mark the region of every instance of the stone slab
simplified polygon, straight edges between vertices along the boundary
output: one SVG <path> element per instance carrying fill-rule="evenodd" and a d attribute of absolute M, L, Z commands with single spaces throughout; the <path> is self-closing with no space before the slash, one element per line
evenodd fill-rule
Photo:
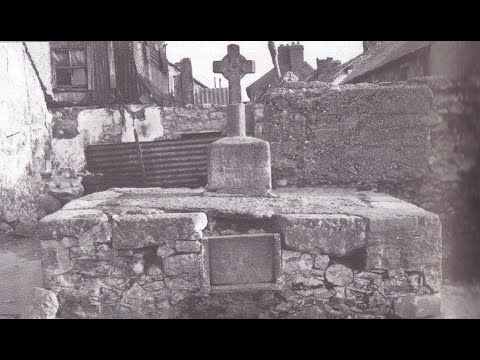
<path fill-rule="evenodd" d="M 111 230 L 107 215 L 101 211 L 96 209 L 83 209 L 79 210 L 75 209 L 70 211 L 61 210 L 44 218 L 37 224 L 36 236 L 43 240 L 60 240 L 65 237 L 79 239 L 83 235 L 88 236 L 90 232 L 95 235 L 96 242 L 110 242 Z"/>
<path fill-rule="evenodd" d="M 183 240 L 187 240 L 191 238 L 192 234 L 200 232 L 207 226 L 207 216 L 203 213 L 179 213 L 175 214 L 163 213 L 158 214 L 135 214 L 113 215 L 112 218 L 113 222 L 112 231 L 113 247 L 116 249 L 138 249 L 153 246 L 163 245 L 170 241 Z"/>
<path fill-rule="evenodd" d="M 203 244 L 205 252 L 204 257 L 204 266 L 206 270 L 207 277 L 206 281 L 208 286 L 227 286 L 261 284 L 275 284 L 280 276 L 281 253 L 280 244 L 280 239 L 278 235 L 271 234 L 269 235 L 253 235 L 213 237 L 203 239 Z"/>
<path fill-rule="evenodd" d="M 365 219 L 361 217 L 339 214 L 295 214 L 293 215 L 282 215 L 276 217 L 276 222 L 283 236 L 286 246 L 292 250 L 314 254 L 330 255 L 340 257 L 349 253 L 366 245 L 366 228 L 367 224 Z"/>

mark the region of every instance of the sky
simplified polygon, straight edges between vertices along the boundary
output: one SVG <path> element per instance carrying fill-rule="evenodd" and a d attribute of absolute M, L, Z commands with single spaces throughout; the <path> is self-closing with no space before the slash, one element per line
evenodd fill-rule
<path fill-rule="evenodd" d="M 248 100 L 245 90 L 248 86 L 274 67 L 271 58 L 266 41 L 167 41 L 167 56 L 170 62 L 174 63 L 178 62 L 183 58 L 189 57 L 192 61 L 193 75 L 196 79 L 209 87 L 214 88 L 214 77 L 222 79 L 222 87 L 228 87 L 228 82 L 219 74 L 214 74 L 212 70 L 212 66 L 213 61 L 222 59 L 227 53 L 227 46 L 232 43 L 240 45 L 240 52 L 249 60 L 254 60 L 256 64 L 256 73 L 246 75 L 242 81 L 243 96 L 244 100 Z M 362 53 L 363 49 L 361 41 L 299 41 L 305 47 L 305 60 L 316 70 L 316 58 L 323 59 L 329 57 L 339 60 L 343 63 L 353 58 Z M 274 41 L 277 47 L 281 44 L 288 44 L 294 41 Z"/>

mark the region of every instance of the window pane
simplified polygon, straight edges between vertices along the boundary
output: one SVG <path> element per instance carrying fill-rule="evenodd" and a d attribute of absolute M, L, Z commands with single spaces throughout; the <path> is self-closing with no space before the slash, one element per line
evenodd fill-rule
<path fill-rule="evenodd" d="M 56 84 L 59 86 L 67 86 L 72 85 L 71 69 L 56 69 Z"/>
<path fill-rule="evenodd" d="M 77 50 L 73 51 L 70 51 L 71 61 L 71 65 L 74 66 L 80 66 L 85 65 L 86 61 L 85 51 L 81 50 Z"/>
<path fill-rule="evenodd" d="M 86 86 L 87 84 L 86 69 L 84 68 L 80 68 L 78 69 L 73 69 L 72 78 L 72 85 L 75 86 Z"/>
<path fill-rule="evenodd" d="M 55 62 L 55 66 L 66 67 L 70 66 L 70 64 L 69 51 L 54 51 L 53 55 Z"/>

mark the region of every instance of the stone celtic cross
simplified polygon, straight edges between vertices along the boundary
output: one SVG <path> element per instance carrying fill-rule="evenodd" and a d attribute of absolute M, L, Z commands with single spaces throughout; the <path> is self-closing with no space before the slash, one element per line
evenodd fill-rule
<path fill-rule="evenodd" d="M 241 80 L 246 74 L 255 73 L 255 62 L 250 60 L 246 60 L 246 58 L 240 54 L 240 47 L 235 44 L 228 45 L 228 54 L 220 61 L 213 61 L 213 72 L 222 74 L 229 82 L 229 94 L 230 104 L 238 104 L 242 102 L 241 85 Z"/>

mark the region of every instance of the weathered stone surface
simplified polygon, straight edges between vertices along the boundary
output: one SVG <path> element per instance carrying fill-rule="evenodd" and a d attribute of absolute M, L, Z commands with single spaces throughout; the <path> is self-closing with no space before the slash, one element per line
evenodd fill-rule
<path fill-rule="evenodd" d="M 133 272 L 138 275 L 141 275 L 144 271 L 145 264 L 145 260 L 143 258 L 139 260 L 133 265 Z"/>
<path fill-rule="evenodd" d="M 409 295 L 400 297 L 395 300 L 394 305 L 395 314 L 402 318 L 420 318 L 435 317 L 440 316 L 441 308 L 441 297 L 439 293 L 431 295 L 423 295 L 419 296 L 413 295 Z"/>
<path fill-rule="evenodd" d="M 425 281 L 425 285 L 427 286 L 435 292 L 439 292 L 441 291 L 442 283 L 442 270 L 441 263 L 440 263 L 436 265 L 428 265 L 423 269 L 423 273 Z"/>
<path fill-rule="evenodd" d="M 300 283 L 305 281 L 312 276 L 311 272 L 313 268 L 314 259 L 312 255 L 302 253 L 283 250 L 282 253 L 282 267 L 284 279 L 287 283 Z"/>
<path fill-rule="evenodd" d="M 86 245 L 88 246 L 71 247 L 69 253 L 70 259 L 74 260 L 77 259 L 90 259 L 94 257 L 95 255 L 95 247 L 92 245 Z"/>
<path fill-rule="evenodd" d="M 26 307 L 22 316 L 23 319 L 55 319 L 59 307 L 59 303 L 56 296 L 54 292 L 40 288 L 34 288 L 32 291 Z"/>
<path fill-rule="evenodd" d="M 198 254 L 186 254 L 182 255 L 173 256 L 169 257 L 164 260 L 164 271 L 166 275 L 171 276 L 176 276 L 184 274 L 200 274 L 200 260 Z"/>
<path fill-rule="evenodd" d="M 147 272 L 148 276 L 155 277 L 163 277 L 163 272 L 159 267 L 155 265 L 151 265 L 148 269 Z"/>
<path fill-rule="evenodd" d="M 45 187 L 47 193 L 64 202 L 73 200 L 82 196 L 84 192 L 84 190 L 81 177 L 72 177 L 68 176 L 53 175 L 46 183 Z"/>
<path fill-rule="evenodd" d="M 270 153 L 270 145 L 265 141 L 253 138 L 237 136 L 220 139 L 211 145 L 208 170 L 208 191 L 224 194 L 238 194 L 264 196 L 272 189 L 271 173 L 270 164 L 271 160 Z"/>
<path fill-rule="evenodd" d="M 419 216 L 415 214 L 409 215 L 390 215 L 386 213 L 382 214 L 369 216 L 369 228 L 367 254 L 367 269 L 394 269 L 401 268 L 410 271 L 414 270 L 421 271 L 424 265 L 437 265 L 441 263 L 442 257 L 442 248 L 441 225 L 440 221 L 437 215 L 429 213 Z"/>
<path fill-rule="evenodd" d="M 20 237 L 31 237 L 34 235 L 36 227 L 37 227 L 37 222 L 34 220 L 18 220 L 15 226 L 14 235 Z"/>
<path fill-rule="evenodd" d="M 328 267 L 330 260 L 329 256 L 325 255 L 317 255 L 315 258 L 314 265 L 314 269 L 322 270 L 326 270 Z"/>
<path fill-rule="evenodd" d="M 153 294 L 145 290 L 138 284 L 134 282 L 133 286 L 123 293 L 120 303 L 120 307 L 128 311 L 133 313 L 144 314 L 151 312 L 155 310 L 155 298 Z"/>
<path fill-rule="evenodd" d="M 276 282 L 279 276 L 277 269 L 280 267 L 280 238 L 274 234 L 253 234 L 249 235 L 237 235 L 225 237 L 211 237 L 204 241 L 204 246 L 206 247 L 210 284 L 211 286 L 234 285 L 261 284 L 271 284 Z"/>
<path fill-rule="evenodd" d="M 382 239 L 380 235 L 389 233 L 380 229 L 397 228 L 393 233 L 419 237 L 416 242 L 435 234 L 435 226 L 431 227 L 422 219 L 432 215 L 417 207 L 385 195 L 341 189 L 280 189 L 278 197 L 253 197 L 225 195 L 203 196 L 201 190 L 155 189 L 114 189 L 110 195 L 95 194 L 95 199 L 71 202 L 71 210 L 60 210 L 60 214 L 74 212 L 77 205 L 84 211 L 100 210 L 100 214 L 108 214 L 111 220 L 128 219 L 121 229 L 126 237 L 143 236 L 141 231 L 165 237 L 159 243 L 141 238 L 139 247 L 119 249 L 112 243 L 95 243 L 95 237 L 100 223 L 71 223 L 78 228 L 75 237 L 61 234 L 66 231 L 56 232 L 57 240 L 45 239 L 43 243 L 45 285 L 58 293 L 59 302 L 67 309 L 60 314 L 87 317 L 106 316 L 111 311 L 132 316 L 189 317 L 190 306 L 197 306 L 195 298 L 210 299 L 213 293 L 204 293 L 209 287 L 202 288 L 202 276 L 208 275 L 202 265 L 203 255 L 196 253 L 180 253 L 189 250 L 198 249 L 198 240 L 203 237 L 202 229 L 210 236 L 201 241 L 209 243 L 212 234 L 255 234 L 259 231 L 278 231 L 277 219 L 271 216 L 314 214 L 324 217 L 330 214 L 334 218 L 340 213 L 366 220 L 374 219 L 372 239 L 366 232 L 366 241 L 359 249 L 367 248 L 367 254 L 378 245 L 389 245 L 398 250 L 401 258 L 411 240 L 403 242 L 402 236 Z M 411 295 L 422 296 L 429 294 L 435 287 L 428 285 L 442 276 L 436 271 L 440 262 L 418 259 L 419 269 L 404 269 L 400 267 L 375 267 L 354 275 L 351 269 L 333 271 L 337 265 L 328 266 L 330 262 L 348 264 L 351 258 L 338 259 L 319 250 L 315 252 L 289 251 L 292 247 L 282 250 L 282 291 L 272 299 L 272 305 L 285 301 L 288 305 L 284 310 L 262 309 L 262 317 L 281 317 L 294 313 L 304 306 L 328 307 L 328 317 L 344 317 L 356 314 L 368 314 L 382 318 L 393 314 L 393 300 L 399 296 Z M 202 216 L 202 226 L 196 227 L 189 221 L 187 227 L 193 227 L 182 234 L 169 224 L 164 225 L 157 219 L 171 216 L 190 217 L 189 211 Z M 235 302 L 237 297 L 229 295 L 226 302 L 216 303 L 212 299 L 212 310 L 208 316 L 221 317 L 218 309 L 243 307 Z M 146 225 L 139 231 L 127 222 L 139 218 L 145 219 Z M 245 219 L 253 219 L 254 228 L 244 228 Z M 206 212 L 213 221 L 206 230 Z M 385 253 L 372 253 L 380 259 L 386 258 Z M 234 227 L 227 226 L 233 219 Z M 391 219 L 383 223 L 378 219 Z M 307 232 L 312 230 L 304 223 Z M 344 255 L 351 255 L 352 249 Z"/>
<path fill-rule="evenodd" d="M 329 267 L 328 268 L 325 273 L 325 277 L 327 281 L 336 286 L 346 286 L 352 283 L 354 278 L 353 271 L 345 266 L 340 264 L 336 264 Z"/>
<path fill-rule="evenodd" d="M 207 216 L 203 213 L 184 213 L 182 214 L 152 214 L 148 215 L 138 214 L 113 215 L 113 245 L 115 249 L 136 249 L 143 248 L 148 246 L 163 245 L 172 240 L 183 240 L 188 238 L 194 233 L 203 230 L 207 225 Z"/>
<path fill-rule="evenodd" d="M 175 250 L 180 253 L 196 253 L 200 252 L 201 248 L 201 243 L 197 241 L 177 241 L 175 244 Z"/>
<path fill-rule="evenodd" d="M 175 249 L 171 246 L 167 245 L 162 245 L 158 247 L 156 253 L 158 257 L 162 258 L 162 259 L 174 254 L 175 253 Z"/>
<path fill-rule="evenodd" d="M 64 237 L 69 237 L 79 239 L 83 234 L 88 233 L 84 236 L 93 236 L 95 242 L 99 242 L 106 243 L 110 241 L 110 235 L 111 231 L 107 216 L 99 210 L 89 209 L 83 210 L 61 210 L 42 219 L 38 224 L 36 234 L 41 239 L 47 240 L 58 239 L 60 240 Z"/>
<path fill-rule="evenodd" d="M 103 224 L 96 225 L 90 229 L 81 234 L 78 239 L 79 246 L 92 246 L 99 243 L 110 243 L 112 235 L 111 228 L 110 224 L 101 223 Z"/>
<path fill-rule="evenodd" d="M 61 240 L 61 244 L 66 248 L 78 247 L 79 246 L 79 242 L 78 239 L 73 238 L 69 237 L 65 237 Z"/>
<path fill-rule="evenodd" d="M 12 227 L 6 223 L 4 222 L 0 222 L 0 234 L 1 232 L 6 233 L 8 233 L 12 231 L 13 231 Z"/>
<path fill-rule="evenodd" d="M 284 236 L 286 245 L 293 250 L 315 254 L 327 254 L 335 256 L 343 256 L 354 250 L 361 248 L 366 245 L 366 222 L 362 217 L 343 215 L 340 214 L 336 215 L 325 214 L 311 215 L 284 215 L 276 217 L 276 222 Z"/>
<path fill-rule="evenodd" d="M 73 265 L 69 257 L 69 250 L 62 245 L 59 241 L 47 241 L 41 241 L 42 264 L 42 268 L 47 278 L 52 275 L 60 275 L 66 273 L 72 269 Z"/>
<path fill-rule="evenodd" d="M 3 215 L 3 219 L 8 223 L 12 223 L 16 221 L 18 218 L 18 216 L 14 213 L 12 211 L 8 211 L 7 209 Z"/>
<path fill-rule="evenodd" d="M 37 208 L 43 209 L 47 215 L 51 214 L 61 209 L 62 205 L 60 201 L 53 196 L 52 195 L 44 194 L 40 194 L 37 200 Z"/>

